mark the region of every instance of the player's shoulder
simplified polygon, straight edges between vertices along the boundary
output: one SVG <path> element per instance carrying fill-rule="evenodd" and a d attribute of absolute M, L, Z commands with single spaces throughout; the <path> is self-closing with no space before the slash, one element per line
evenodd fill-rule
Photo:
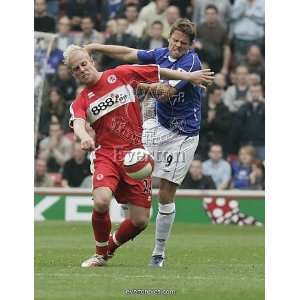
<path fill-rule="evenodd" d="M 154 48 L 156 49 L 150 50 L 148 51 L 153 51 L 153 54 L 157 61 L 158 60 L 162 58 L 167 58 L 168 50 L 169 52 L 168 48 Z"/>
<path fill-rule="evenodd" d="M 169 49 L 166 47 L 162 47 L 164 48 L 157 48 L 153 49 L 154 51 L 154 53 L 159 54 L 165 54 L 169 52 Z"/>
<path fill-rule="evenodd" d="M 76 97 L 74 101 L 82 101 L 88 98 L 88 88 L 86 87 L 84 87 L 79 93 Z"/>
<path fill-rule="evenodd" d="M 194 50 L 190 49 L 190 51 L 189 49 L 185 55 L 184 55 L 180 61 L 180 65 L 187 67 L 189 67 L 191 71 L 193 70 L 197 70 L 202 69 L 201 61 L 200 60 L 197 54 L 196 54 Z"/>
<path fill-rule="evenodd" d="M 126 74 L 129 70 L 134 69 L 134 66 L 136 65 L 125 64 L 124 65 L 120 65 L 112 69 L 107 70 L 106 72 L 106 76 L 111 76 L 113 74 L 117 74 L 115 75 L 122 74 L 124 75 L 124 73 Z"/>
<path fill-rule="evenodd" d="M 138 72 L 147 71 L 150 67 L 157 66 L 156 64 L 133 64 L 131 65 L 121 65 L 115 68 L 114 70 L 115 72 L 113 73 L 117 75 L 120 74 L 124 74 L 124 72 L 128 75 L 131 71 Z"/>

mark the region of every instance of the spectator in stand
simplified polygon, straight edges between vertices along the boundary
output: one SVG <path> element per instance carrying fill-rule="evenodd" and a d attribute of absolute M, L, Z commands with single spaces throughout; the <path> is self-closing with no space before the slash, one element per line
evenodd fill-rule
<path fill-rule="evenodd" d="M 71 19 L 72 29 L 74 31 L 81 31 L 80 25 L 81 23 L 81 19 L 86 16 L 88 16 L 96 20 L 98 16 L 97 17 L 97 13 L 99 10 L 98 1 L 96 0 L 68 0 L 66 3 L 66 12 L 67 16 Z"/>
<path fill-rule="evenodd" d="M 58 40 L 56 39 L 55 39 L 52 45 L 52 49 L 51 49 L 47 63 L 47 67 L 46 71 L 47 79 L 50 81 L 54 78 L 58 68 L 59 64 L 63 62 L 63 51 L 57 48 L 57 44 Z"/>
<path fill-rule="evenodd" d="M 54 78 L 53 77 L 52 84 L 53 86 L 58 87 L 62 94 L 62 96 L 68 104 L 75 99 L 75 97 L 77 86 L 75 79 L 71 76 L 70 72 L 66 65 L 64 63 L 60 63 L 58 67 L 57 73 Z"/>
<path fill-rule="evenodd" d="M 235 69 L 231 69 L 229 73 L 228 84 L 231 85 L 236 85 L 237 83 L 237 76 L 236 71 Z"/>
<path fill-rule="evenodd" d="M 239 110 L 235 121 L 232 130 L 232 145 L 254 145 L 257 155 L 260 160 L 264 160 L 265 156 L 265 108 L 262 90 L 262 85 L 252 85 L 250 89 L 249 101 L 242 105 Z"/>
<path fill-rule="evenodd" d="M 183 182 L 180 187 L 180 188 L 185 189 L 216 189 L 216 186 L 214 182 L 210 176 L 207 176 L 203 174 L 202 165 L 201 161 L 195 158 L 192 162 L 188 172 Z"/>
<path fill-rule="evenodd" d="M 248 70 L 246 66 L 241 66 L 236 67 L 236 84 L 233 85 L 229 87 L 225 93 L 224 100 L 225 105 L 228 107 L 231 112 L 237 112 L 241 105 L 245 103 L 247 99 L 248 89 L 248 84 L 247 80 L 248 76 Z"/>
<path fill-rule="evenodd" d="M 85 177 L 80 186 L 80 188 L 87 188 L 91 189 L 92 187 L 92 175 Z"/>
<path fill-rule="evenodd" d="M 233 42 L 235 61 L 238 65 L 242 62 L 245 57 L 248 50 L 251 45 L 256 45 L 262 48 L 264 43 L 264 31 L 265 17 L 264 0 L 236 0 L 232 7 L 231 15 L 232 23 Z"/>
<path fill-rule="evenodd" d="M 117 24 L 116 20 L 109 20 L 106 24 L 105 31 L 103 32 L 105 40 L 112 36 L 113 35 L 117 33 Z"/>
<path fill-rule="evenodd" d="M 199 40 L 195 43 L 195 47 L 199 49 L 201 60 L 207 62 L 211 69 L 216 73 L 220 72 L 227 76 L 228 73 L 231 54 L 229 42 L 226 30 L 221 24 L 218 18 L 218 10 L 216 6 L 212 4 L 206 6 L 205 13 L 205 18 L 204 22 L 199 25 L 197 31 L 196 39 Z"/>
<path fill-rule="evenodd" d="M 59 19 L 57 28 L 58 28 L 57 47 L 59 50 L 64 51 L 69 45 L 73 44 L 75 40 L 74 37 L 70 31 L 71 27 L 71 23 L 70 19 L 66 16 L 64 16 Z"/>
<path fill-rule="evenodd" d="M 95 24 L 92 18 L 88 16 L 87 17 L 83 17 L 81 20 L 81 27 L 82 31 L 78 36 L 78 40 L 77 44 L 81 46 L 83 46 L 92 43 L 104 43 L 105 39 L 104 34 L 100 32 L 99 32 L 94 28 Z M 100 68 L 102 57 L 101 53 L 94 53 L 93 57 L 98 69 Z"/>
<path fill-rule="evenodd" d="M 143 35 L 145 31 L 147 26 L 146 22 L 142 21 L 138 19 L 139 10 L 138 9 L 138 5 L 134 4 L 130 4 L 126 6 L 125 11 L 125 15 L 128 23 L 128 27 L 126 33 L 127 33 L 138 38 L 141 38 Z"/>
<path fill-rule="evenodd" d="M 227 87 L 227 85 L 226 76 L 222 73 L 217 73 L 216 75 L 215 73 L 214 84 L 219 87 L 223 90 L 222 93 L 223 94 L 224 94 Z M 223 95 L 222 96 L 223 98 Z"/>
<path fill-rule="evenodd" d="M 246 57 L 245 63 L 250 73 L 255 73 L 259 75 L 261 77 L 262 81 L 264 81 L 265 69 L 264 63 L 264 59 L 261 53 L 261 51 L 259 47 L 255 45 L 252 45 L 248 50 Z"/>
<path fill-rule="evenodd" d="M 252 171 L 250 175 L 251 186 L 250 188 L 254 190 L 264 190 L 265 188 L 264 178 L 265 176 L 265 170 L 264 166 L 259 160 L 255 160 L 252 164 Z"/>
<path fill-rule="evenodd" d="M 222 158 L 223 156 L 222 146 L 219 144 L 213 144 L 210 148 L 209 155 L 210 159 L 205 161 L 203 164 L 203 171 L 204 175 L 208 175 L 211 176 L 218 190 L 223 190 L 228 188 L 230 182 L 231 176 L 231 168 L 229 163 Z"/>
<path fill-rule="evenodd" d="M 187 18 L 190 20 L 192 20 L 192 9 L 193 11 L 192 3 L 190 3 L 195 1 L 193 0 L 170 0 L 170 6 L 174 6 L 178 7 L 181 18 Z"/>
<path fill-rule="evenodd" d="M 90 166 L 90 161 L 87 159 L 85 151 L 81 149 L 80 143 L 77 142 L 73 144 L 73 153 L 72 158 L 65 163 L 63 169 L 63 175 L 62 186 L 65 187 L 79 187 L 87 176 L 91 175 Z"/>
<path fill-rule="evenodd" d="M 50 175 L 48 174 L 47 169 L 47 164 L 46 160 L 42 159 L 36 159 L 35 164 L 35 175 L 34 186 L 37 187 L 53 187 L 54 185 L 54 183 Z"/>
<path fill-rule="evenodd" d="M 87 16 L 81 19 L 81 21 L 80 26 L 82 31 L 79 35 L 78 42 L 76 43 L 82 46 L 92 43 L 103 43 L 104 41 L 104 35 L 96 30 L 95 27 L 95 23 L 91 17 Z"/>
<path fill-rule="evenodd" d="M 166 16 L 166 10 L 169 4 L 169 0 L 156 0 L 152 1 L 147 5 L 142 8 L 139 15 L 139 20 L 145 22 L 147 26 L 147 28 L 151 28 L 150 27 L 153 22 L 158 20 L 164 23 Z"/>
<path fill-rule="evenodd" d="M 121 11 L 124 0 L 107 0 L 105 1 L 101 1 L 103 2 L 102 9 L 104 18 L 107 20 L 115 18 L 120 17 L 119 14 Z"/>
<path fill-rule="evenodd" d="M 51 123 L 49 127 L 49 137 L 44 138 L 40 143 L 39 153 L 38 157 L 47 161 L 48 172 L 59 172 L 63 166 L 65 162 L 71 158 L 72 148 L 72 144 L 67 138 L 63 136 L 63 132 L 62 127 L 60 123 Z"/>
<path fill-rule="evenodd" d="M 218 8 L 217 9 L 219 13 L 218 14 L 218 18 L 224 28 L 227 30 L 229 26 L 231 6 L 229 0 L 194 0 L 193 18 L 193 22 L 197 25 L 199 25 L 203 23 L 205 19 L 206 9 L 207 5 L 213 5 Z"/>
<path fill-rule="evenodd" d="M 253 85 L 256 85 L 261 84 L 261 79 L 259 75 L 255 73 L 249 73 L 247 79 L 248 84 L 249 88 Z"/>
<path fill-rule="evenodd" d="M 165 18 L 165 19 L 163 23 L 164 28 L 163 33 L 164 38 L 168 39 L 169 38 L 171 26 L 181 17 L 180 15 L 180 11 L 178 7 L 173 5 L 171 5 L 166 9 Z"/>
<path fill-rule="evenodd" d="M 57 87 L 52 87 L 49 92 L 49 96 L 44 105 L 42 106 L 40 116 L 39 129 L 39 133 L 43 135 L 43 136 L 47 136 L 47 135 L 49 131 L 49 127 L 50 123 L 55 123 L 59 122 L 64 124 L 63 127 L 65 127 L 68 125 L 68 121 L 66 113 L 67 111 L 67 106 L 63 98 L 61 93 Z"/>
<path fill-rule="evenodd" d="M 154 21 L 151 27 L 150 31 L 150 35 L 144 39 L 141 39 L 138 48 L 146 50 L 160 48 L 164 47 L 168 47 L 168 40 L 163 37 L 163 23 L 160 21 Z"/>
<path fill-rule="evenodd" d="M 34 25 L 34 31 L 46 32 L 53 33 L 55 32 L 55 19 L 51 16 L 47 15 L 47 5 L 46 0 L 35 0 L 35 4 Z"/>
<path fill-rule="evenodd" d="M 126 19 L 124 18 L 120 18 L 118 19 L 117 20 L 117 33 L 107 38 L 105 44 L 114 45 L 126 46 L 132 48 L 137 48 L 137 42 L 136 38 L 131 35 L 126 33 L 128 27 L 128 23 Z M 122 61 L 111 58 L 109 56 L 103 55 L 102 64 L 104 70 L 118 66 L 124 64 L 124 62 Z"/>
<path fill-rule="evenodd" d="M 142 7 L 149 3 L 149 0 L 142 1 L 138 0 L 123 0 L 122 3 L 121 8 L 120 8 L 116 17 L 117 18 L 126 16 L 125 15 L 125 13 L 127 6 L 133 5 L 137 6 L 139 12 L 141 8 Z M 146 2 L 148 3 L 143 3 Z"/>
<path fill-rule="evenodd" d="M 222 89 L 214 84 L 208 89 L 208 100 L 203 102 L 202 115 L 202 122 L 201 126 L 202 130 L 200 136 L 199 148 L 202 150 L 201 156 L 202 160 L 207 159 L 207 155 L 210 144 L 221 144 L 226 156 L 228 149 L 227 141 L 231 126 L 231 115 L 228 109 L 224 104 L 222 100 Z"/>
<path fill-rule="evenodd" d="M 47 14 L 49 14 L 51 16 L 55 17 L 59 15 L 59 4 L 60 0 L 47 0 Z"/>
<path fill-rule="evenodd" d="M 254 163 L 255 159 L 255 151 L 254 147 L 250 146 L 244 146 L 240 148 L 239 154 L 238 161 L 233 161 L 232 164 L 232 177 L 231 188 L 236 189 L 250 189 L 251 186 L 255 181 L 254 175 L 251 176 L 252 170 L 252 164 Z"/>

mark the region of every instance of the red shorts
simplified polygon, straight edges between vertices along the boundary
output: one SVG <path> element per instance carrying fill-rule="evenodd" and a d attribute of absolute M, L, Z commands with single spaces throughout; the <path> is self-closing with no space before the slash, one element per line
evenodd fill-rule
<path fill-rule="evenodd" d="M 151 189 L 152 181 L 151 176 L 143 180 L 139 180 L 133 179 L 126 175 L 123 165 L 123 159 L 126 153 L 124 151 L 100 148 L 96 150 L 95 157 L 92 162 L 94 170 L 93 175 L 93 189 L 101 187 L 107 187 L 111 189 L 115 197 L 117 202 L 123 204 L 130 203 L 134 205 L 147 208 L 151 207 L 152 196 Z"/>

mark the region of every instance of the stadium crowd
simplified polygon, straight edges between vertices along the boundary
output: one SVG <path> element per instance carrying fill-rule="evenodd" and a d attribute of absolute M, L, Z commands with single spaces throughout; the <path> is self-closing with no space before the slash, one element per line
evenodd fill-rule
<path fill-rule="evenodd" d="M 197 32 L 193 46 L 204 67 L 210 67 L 216 74 L 214 84 L 208 87 L 202 106 L 201 129 L 199 143 L 193 162 L 181 188 L 208 189 L 249 189 L 260 190 L 264 189 L 265 124 L 264 83 L 264 0 L 157 0 L 153 1 L 123 0 L 106 1 L 96 0 L 35 0 L 34 31 L 56 33 L 57 37 L 52 46 L 47 65 L 39 123 L 35 170 L 35 186 L 91 187 L 91 179 L 89 161 L 85 153 L 81 149 L 68 125 L 70 105 L 82 88 L 72 77 L 68 69 L 63 63 L 63 52 L 70 44 L 85 45 L 91 43 L 100 43 L 120 45 L 141 49 L 152 49 L 160 47 L 167 47 L 169 31 L 173 23 L 180 17 L 188 18 L 196 24 Z M 101 54 L 94 54 L 98 70 L 105 70 L 124 63 Z M 35 88 L 40 84 L 42 78 L 35 76 Z M 88 126 L 89 133 L 93 135 L 93 129 Z M 36 54 L 35 61 L 40 58 Z"/>

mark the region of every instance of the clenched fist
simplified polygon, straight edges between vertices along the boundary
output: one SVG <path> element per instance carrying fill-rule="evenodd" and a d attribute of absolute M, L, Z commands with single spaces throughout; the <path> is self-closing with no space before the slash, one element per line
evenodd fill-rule
<path fill-rule="evenodd" d="M 81 149 L 87 151 L 91 151 L 95 150 L 95 143 L 93 139 L 89 136 L 86 137 L 81 140 Z"/>

